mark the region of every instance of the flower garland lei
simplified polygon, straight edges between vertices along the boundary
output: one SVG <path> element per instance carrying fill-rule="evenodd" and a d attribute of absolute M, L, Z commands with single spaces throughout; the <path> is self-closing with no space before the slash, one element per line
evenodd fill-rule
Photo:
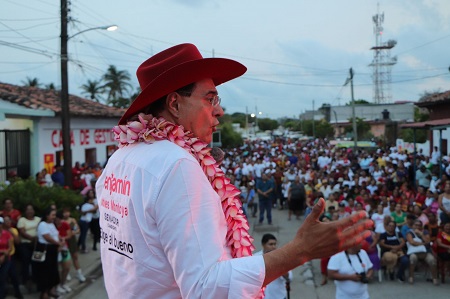
<path fill-rule="evenodd" d="M 231 254 L 233 258 L 237 258 L 247 256 L 251 256 L 254 249 L 253 239 L 248 232 L 249 228 L 247 220 L 243 214 L 239 197 L 240 192 L 230 181 L 225 175 L 210 153 L 211 149 L 207 147 L 207 144 L 197 138 L 189 131 L 185 131 L 183 126 L 173 124 L 161 117 L 157 118 L 149 114 L 142 113 L 138 115 L 138 120 L 129 122 L 125 125 L 118 125 L 113 128 L 115 138 L 119 143 L 119 147 L 123 147 L 133 143 L 142 142 L 149 144 L 161 140 L 168 140 L 176 144 L 184 149 L 197 159 L 212 187 L 220 197 L 222 207 L 227 223 L 227 232 L 226 236 L 227 244 L 231 249 Z"/>

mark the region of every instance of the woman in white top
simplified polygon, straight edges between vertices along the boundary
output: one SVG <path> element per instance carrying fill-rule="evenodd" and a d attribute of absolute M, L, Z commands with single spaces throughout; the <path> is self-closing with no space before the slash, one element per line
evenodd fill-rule
<path fill-rule="evenodd" d="M 371 219 L 373 221 L 374 221 L 375 232 L 380 234 L 385 232 L 384 223 L 384 219 L 385 215 L 383 211 L 384 209 L 382 204 L 379 204 L 377 207 L 377 211 L 372 214 Z"/>
<path fill-rule="evenodd" d="M 56 211 L 50 208 L 47 208 L 44 213 L 42 219 L 37 228 L 37 237 L 36 250 L 42 251 L 46 251 L 45 261 L 41 262 L 32 262 L 33 269 L 36 276 L 37 289 L 40 291 L 40 299 L 46 299 L 52 297 L 58 297 L 58 295 L 55 291 L 55 288 L 60 282 L 57 257 L 58 257 L 58 251 L 60 246 L 64 245 L 64 242 L 60 240 L 58 231 L 54 224 L 54 220 L 56 216 Z"/>
<path fill-rule="evenodd" d="M 440 216 L 441 223 L 445 223 L 450 221 L 450 181 L 446 181 L 445 187 L 444 189 L 444 193 L 440 194 L 438 199 L 439 207 L 441 211 Z"/>

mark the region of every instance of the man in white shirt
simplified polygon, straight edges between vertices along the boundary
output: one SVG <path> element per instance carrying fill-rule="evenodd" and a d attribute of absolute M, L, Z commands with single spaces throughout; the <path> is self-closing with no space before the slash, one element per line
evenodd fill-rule
<path fill-rule="evenodd" d="M 146 60 L 136 71 L 142 90 L 113 130 L 120 147 L 109 160 L 96 184 L 97 196 L 100 200 L 101 254 L 105 285 L 109 298 L 156 298 L 160 299 L 191 298 L 261 298 L 260 289 L 288 271 L 312 259 L 331 255 L 352 246 L 371 233 L 366 230 L 373 224 L 360 214 L 325 225 L 317 220 L 324 208 L 324 199 L 319 200 L 291 242 L 262 256 L 250 256 L 253 248 L 247 221 L 242 212 L 238 189 L 231 184 L 219 167 L 219 156 L 213 157 L 208 146 L 219 123 L 218 118 L 224 114 L 216 86 L 244 74 L 246 68 L 236 61 L 220 58 L 204 58 L 193 44 L 181 44 L 163 51 Z"/>
<path fill-rule="evenodd" d="M 293 277 L 292 271 L 288 271 L 288 272 L 274 280 L 274 281 L 267 285 L 265 291 L 265 299 L 283 299 L 287 298 L 287 295 L 290 282 Z M 261 242 L 262 246 L 262 250 L 255 253 L 254 255 L 260 255 L 265 254 L 274 250 L 277 249 L 277 240 L 275 236 L 269 233 L 263 235 Z"/>

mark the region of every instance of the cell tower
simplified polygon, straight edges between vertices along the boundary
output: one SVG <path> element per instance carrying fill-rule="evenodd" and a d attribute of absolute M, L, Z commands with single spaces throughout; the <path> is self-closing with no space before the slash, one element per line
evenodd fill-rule
<path fill-rule="evenodd" d="M 382 27 L 384 20 L 384 13 L 379 14 L 379 3 L 378 5 L 378 10 L 377 14 L 373 16 L 375 40 L 376 40 L 376 45 L 370 49 L 374 51 L 374 57 L 372 62 L 369 66 L 373 67 L 373 75 L 372 75 L 374 91 L 373 98 L 374 102 L 378 104 L 387 103 L 391 101 L 390 87 L 391 83 L 391 67 L 397 63 L 397 57 L 390 57 L 390 51 L 398 42 L 394 40 L 389 40 L 386 42 L 382 42 L 383 27 Z"/>

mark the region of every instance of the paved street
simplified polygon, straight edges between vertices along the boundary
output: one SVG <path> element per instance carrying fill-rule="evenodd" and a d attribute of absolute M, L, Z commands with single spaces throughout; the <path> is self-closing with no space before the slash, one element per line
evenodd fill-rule
<path fill-rule="evenodd" d="M 381 283 L 374 281 L 369 284 L 369 292 L 372 299 L 404 299 L 402 298 L 415 299 L 429 298 L 438 299 L 446 299 L 450 298 L 450 278 L 447 279 L 447 283 L 439 286 L 433 286 L 429 281 L 427 283 L 423 272 L 416 275 L 416 281 L 415 285 L 403 284 L 397 282 L 385 281 Z M 321 277 L 319 263 L 317 259 L 306 265 L 304 265 L 294 270 L 294 278 L 291 284 L 291 298 L 325 299 L 334 298 L 335 290 L 334 283 L 330 280 L 326 286 L 320 286 Z M 73 288 L 73 292 L 64 296 L 63 298 L 72 299 L 83 299 L 85 298 L 106 299 L 107 295 L 104 287 L 101 269 L 99 251 L 80 255 L 80 261 L 88 279 L 86 283 L 80 284 L 76 279 L 72 279 L 69 285 Z M 295 220 L 287 221 L 287 211 L 273 210 L 273 225 L 264 224 L 260 226 L 255 226 L 256 218 L 250 218 L 251 232 L 255 239 L 256 251 L 261 249 L 260 241 L 263 234 L 269 232 L 276 236 L 280 245 L 287 243 L 295 235 L 297 228 L 301 225 L 301 221 Z M 38 298 L 38 293 L 28 294 L 24 294 L 26 299 Z M 74 273 L 72 269 L 72 277 L 74 277 Z M 13 297 L 9 296 L 8 299 Z"/>

